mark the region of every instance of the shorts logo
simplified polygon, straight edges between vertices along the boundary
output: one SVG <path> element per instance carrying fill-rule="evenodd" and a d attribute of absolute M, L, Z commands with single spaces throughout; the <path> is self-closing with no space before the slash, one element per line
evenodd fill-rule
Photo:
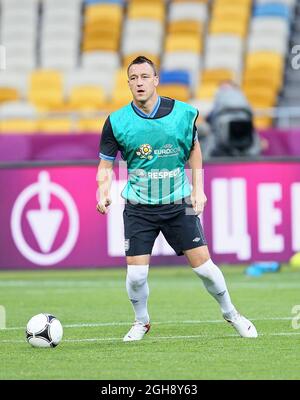
<path fill-rule="evenodd" d="M 150 144 L 144 144 L 139 147 L 139 148 L 136 152 L 137 156 L 138 156 L 142 159 L 146 159 L 151 160 L 153 157 L 152 152 L 153 154 L 153 150 Z"/>
<path fill-rule="evenodd" d="M 128 251 L 130 247 L 130 239 L 125 239 L 124 245 L 125 249 L 125 251 Z"/>
<path fill-rule="evenodd" d="M 201 239 L 202 238 L 196 237 L 197 238 L 193 239 L 193 242 L 199 242 Z"/>

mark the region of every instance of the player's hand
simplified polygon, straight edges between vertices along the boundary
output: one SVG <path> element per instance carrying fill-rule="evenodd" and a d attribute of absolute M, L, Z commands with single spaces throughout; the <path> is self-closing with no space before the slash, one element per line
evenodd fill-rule
<path fill-rule="evenodd" d="M 110 205 L 112 202 L 110 198 L 108 197 L 106 197 L 100 200 L 99 201 L 96 207 L 97 211 L 102 214 L 106 214 L 108 213 L 108 209 Z"/>
<path fill-rule="evenodd" d="M 194 192 L 192 192 L 191 196 L 191 200 L 193 208 L 196 214 L 197 215 L 201 214 L 203 211 L 206 204 L 207 200 L 205 193 L 202 191 L 196 193 Z"/>

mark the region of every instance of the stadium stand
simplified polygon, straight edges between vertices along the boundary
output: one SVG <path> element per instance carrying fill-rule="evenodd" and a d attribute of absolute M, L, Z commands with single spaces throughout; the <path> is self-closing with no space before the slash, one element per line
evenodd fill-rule
<path fill-rule="evenodd" d="M 298 0 L 295 5 L 295 9 L 294 18 L 291 29 L 290 46 L 288 59 L 287 66 L 285 73 L 285 83 L 279 103 L 279 106 L 284 107 L 295 107 L 300 105 L 300 60 L 298 56 L 300 52 L 300 22 L 299 24 L 300 16 L 300 1 Z M 295 127 L 300 125 L 300 115 L 298 114 L 293 119 L 291 125 Z M 280 124 L 280 120 L 277 121 L 278 125 Z"/>
<path fill-rule="evenodd" d="M 0 41 L 6 48 L 6 69 L 0 72 L 0 104 L 1 132 L 58 129 L 62 132 L 77 131 L 99 131 L 99 123 L 110 112 L 130 101 L 131 97 L 126 80 L 126 66 L 138 55 L 142 54 L 152 59 L 159 68 L 161 83 L 158 93 L 189 102 L 199 109 L 201 116 L 205 116 L 211 109 L 214 96 L 220 83 L 229 79 L 240 84 L 252 106 L 257 112 L 255 123 L 258 128 L 266 128 L 278 121 L 272 118 L 274 106 L 290 107 L 300 103 L 299 74 L 291 66 L 293 46 L 299 44 L 300 32 L 299 18 L 300 12 L 300 2 L 296 0 L 183 0 L 24 0 L 1 0 L 0 31 Z M 27 113 L 30 108 L 35 113 Z M 27 121 L 22 130 L 22 122 Z"/>

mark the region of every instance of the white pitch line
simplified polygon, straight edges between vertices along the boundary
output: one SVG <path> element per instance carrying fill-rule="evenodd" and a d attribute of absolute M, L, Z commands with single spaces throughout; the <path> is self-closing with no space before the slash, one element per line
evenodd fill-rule
<path fill-rule="evenodd" d="M 77 289 L 102 288 L 118 289 L 124 287 L 124 283 L 118 280 L 106 280 L 105 282 L 97 281 L 83 281 L 51 280 L 46 281 L 38 280 L 34 280 L 30 281 L 26 280 L 2 280 L 0 283 L 0 287 L 7 288 L 17 288 L 22 287 L 27 288 L 42 289 L 49 288 L 63 291 L 64 290 L 68 291 Z M 246 288 L 253 289 L 266 289 L 270 288 L 275 289 L 300 289 L 300 282 L 282 282 L 278 283 L 273 281 L 261 281 L 263 282 L 253 281 L 231 282 L 227 285 L 232 289 L 242 289 Z M 177 280 L 168 281 L 167 283 L 155 280 L 156 287 L 166 287 L 164 286 L 172 287 L 177 286 L 178 282 Z M 189 280 L 181 280 L 180 283 L 183 288 L 197 285 L 196 280 L 193 279 Z"/>
<path fill-rule="evenodd" d="M 66 324 L 62 326 L 65 328 L 69 328 L 102 327 L 125 326 L 130 326 L 133 322 L 107 322 L 105 323 L 88 323 L 70 324 Z M 152 322 L 153 325 L 165 325 L 188 324 L 195 324 L 224 323 L 223 319 L 218 320 L 196 320 L 174 321 L 162 321 Z M 267 318 L 249 318 L 253 321 L 277 321 L 292 320 L 294 317 L 271 317 Z M 4 331 L 21 330 L 25 330 L 25 327 L 8 327 L 6 328 L 0 329 L 0 333 Z"/>
<path fill-rule="evenodd" d="M 207 335 L 201 334 L 203 335 L 191 335 L 169 336 L 165 336 L 147 337 L 146 340 L 147 342 L 151 341 L 170 340 L 195 339 L 220 339 L 228 337 L 232 337 L 241 338 L 236 334 L 228 334 L 216 337 L 211 335 Z M 96 338 L 74 339 L 63 339 L 63 342 L 71 343 L 94 342 L 109 342 L 114 341 L 119 342 L 123 342 L 123 337 L 111 337 L 109 338 Z M 258 335 L 259 337 L 280 336 L 299 336 L 300 332 L 278 332 L 276 333 L 262 333 Z M 0 340 L 0 343 L 12 343 L 10 344 L 19 343 L 26 343 L 26 340 Z"/>

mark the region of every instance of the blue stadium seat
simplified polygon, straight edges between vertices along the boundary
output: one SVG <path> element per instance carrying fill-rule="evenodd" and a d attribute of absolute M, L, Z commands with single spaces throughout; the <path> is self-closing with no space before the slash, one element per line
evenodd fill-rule
<path fill-rule="evenodd" d="M 281 17 L 287 19 L 291 18 L 290 17 L 290 11 L 288 6 L 280 3 L 269 3 L 261 5 L 256 5 L 254 9 L 254 17 Z"/>
<path fill-rule="evenodd" d="M 190 78 L 189 73 L 188 71 L 180 70 L 172 70 L 166 71 L 168 70 L 162 70 L 160 74 L 160 83 L 165 84 L 180 84 L 189 86 L 190 84 Z"/>

